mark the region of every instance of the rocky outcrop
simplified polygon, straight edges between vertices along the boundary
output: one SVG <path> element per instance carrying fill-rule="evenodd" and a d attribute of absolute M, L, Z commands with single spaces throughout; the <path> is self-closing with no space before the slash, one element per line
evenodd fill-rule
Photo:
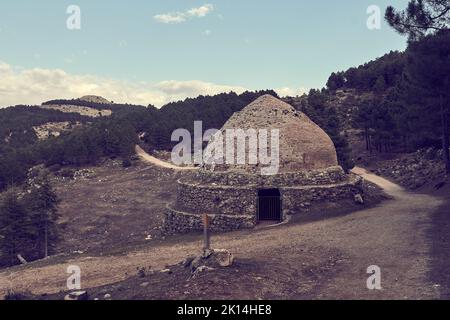
<path fill-rule="evenodd" d="M 417 152 L 403 156 L 397 159 L 385 161 L 381 161 L 377 163 L 375 173 L 379 175 L 387 177 L 402 185 L 403 186 L 413 190 L 440 179 L 444 179 L 445 175 L 445 168 L 442 160 L 443 156 L 443 151 L 432 148 L 418 150 Z"/>
<path fill-rule="evenodd" d="M 110 109 L 106 109 L 100 110 L 88 107 L 83 106 L 69 105 L 43 105 L 40 107 L 44 109 L 55 110 L 60 111 L 66 113 L 77 113 L 83 116 L 86 116 L 94 118 L 99 117 L 105 116 L 109 116 L 113 113 Z"/>
<path fill-rule="evenodd" d="M 96 103 L 105 104 L 111 104 L 112 102 L 100 96 L 92 95 L 87 95 L 77 99 L 79 100 Z"/>

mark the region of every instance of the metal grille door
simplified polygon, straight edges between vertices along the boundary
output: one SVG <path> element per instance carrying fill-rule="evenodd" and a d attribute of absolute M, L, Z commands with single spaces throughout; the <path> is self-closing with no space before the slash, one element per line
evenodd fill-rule
<path fill-rule="evenodd" d="M 280 193 L 278 189 L 269 189 L 267 190 L 260 190 L 258 197 L 258 221 L 281 221 L 281 197 Z"/>

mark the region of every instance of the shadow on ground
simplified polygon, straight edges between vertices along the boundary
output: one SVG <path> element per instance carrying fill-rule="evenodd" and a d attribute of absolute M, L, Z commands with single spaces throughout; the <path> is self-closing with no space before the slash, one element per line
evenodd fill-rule
<path fill-rule="evenodd" d="M 429 240 L 431 244 L 431 268 L 429 276 L 431 281 L 436 284 L 440 285 L 440 298 L 446 300 L 450 299 L 450 275 L 449 271 L 450 261 L 450 183 L 447 181 L 447 185 L 443 188 L 435 192 L 435 195 L 441 196 L 446 200 L 444 204 L 438 208 L 432 216 L 432 226 L 428 233 Z"/>

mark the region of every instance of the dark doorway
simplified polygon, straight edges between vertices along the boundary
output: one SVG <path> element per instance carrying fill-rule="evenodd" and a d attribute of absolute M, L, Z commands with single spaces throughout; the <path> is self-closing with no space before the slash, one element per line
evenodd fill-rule
<path fill-rule="evenodd" d="M 279 189 L 262 189 L 264 190 L 259 190 L 258 195 L 258 221 L 282 221 L 282 213 L 281 215 L 282 210 L 281 195 Z"/>

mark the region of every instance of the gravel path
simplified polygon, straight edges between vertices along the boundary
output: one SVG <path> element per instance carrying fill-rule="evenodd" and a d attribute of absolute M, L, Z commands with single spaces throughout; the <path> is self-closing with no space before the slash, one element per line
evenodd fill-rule
<path fill-rule="evenodd" d="M 163 168 L 175 170 L 194 170 L 197 168 L 188 166 L 184 167 L 176 166 L 168 162 L 163 161 L 146 153 L 140 146 L 136 145 L 135 149 L 136 153 L 140 158 L 142 160 L 147 163 L 149 163 L 157 166 Z"/>
<path fill-rule="evenodd" d="M 368 173 L 364 169 L 356 168 L 354 172 L 379 185 L 393 198 L 376 207 L 359 211 L 348 215 L 304 224 L 288 224 L 277 228 L 254 231 L 243 231 L 213 236 L 212 247 L 229 249 L 239 258 L 251 259 L 262 262 L 265 258 L 276 259 L 285 266 L 302 264 L 293 253 L 300 250 L 311 250 L 325 255 L 334 250 L 344 257 L 343 262 L 339 267 L 340 271 L 326 280 L 315 294 L 314 298 L 346 299 L 364 299 L 368 298 L 385 299 L 428 299 L 439 298 L 439 286 L 429 282 L 427 274 L 430 269 L 430 246 L 426 233 L 431 224 L 431 215 L 436 208 L 444 202 L 440 199 L 429 195 L 411 193 L 384 179 Z M 136 273 L 136 268 L 152 266 L 153 269 L 161 269 L 168 265 L 177 263 L 187 256 L 200 251 L 201 241 L 191 238 L 172 244 L 153 245 L 124 255 L 75 258 L 65 263 L 59 263 L 48 261 L 48 265 L 7 270 L 0 273 L 0 293 L 10 287 L 17 291 L 28 290 L 35 294 L 54 293 L 65 289 L 67 276 L 66 269 L 68 265 L 78 265 L 82 272 L 82 286 L 86 288 L 95 287 L 120 281 Z M 382 284 L 383 290 L 374 292 L 366 289 L 367 268 L 374 264 L 381 268 Z M 317 248 L 328 248 L 323 253 Z M 302 280 L 293 278 L 292 283 Z"/>

